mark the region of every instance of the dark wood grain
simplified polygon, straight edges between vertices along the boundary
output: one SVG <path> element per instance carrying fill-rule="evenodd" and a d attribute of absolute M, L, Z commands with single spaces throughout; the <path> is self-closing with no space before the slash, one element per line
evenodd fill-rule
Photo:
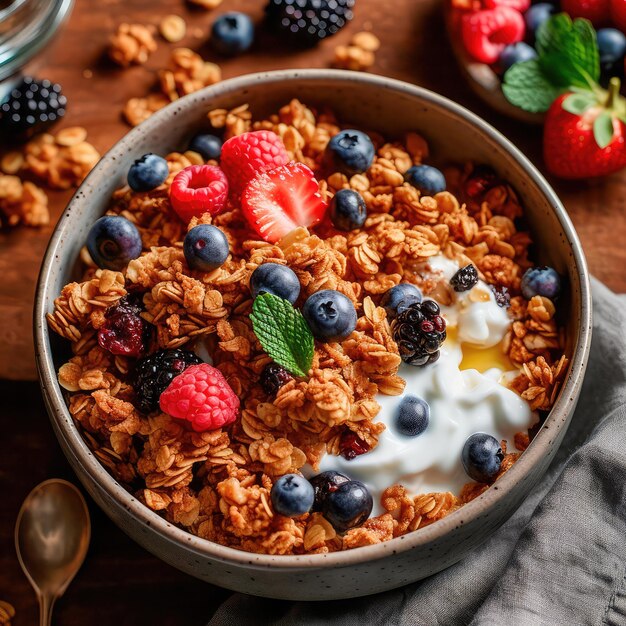
<path fill-rule="evenodd" d="M 464 104 L 496 126 L 541 167 L 541 130 L 510 121 L 487 108 L 463 81 L 446 39 L 438 0 L 394 0 L 393 9 L 379 0 L 358 0 L 355 20 L 346 30 L 314 50 L 292 53 L 263 34 L 252 52 L 240 58 L 226 61 L 215 59 L 204 43 L 214 16 L 225 10 L 245 10 L 260 20 L 264 0 L 226 0 L 213 14 L 187 8 L 181 0 L 79 0 L 63 32 L 29 70 L 62 83 L 70 104 L 65 126 L 82 125 L 88 129 L 91 142 L 103 153 L 129 129 L 120 118 L 120 110 L 129 97 L 144 94 L 155 81 L 155 71 L 165 64 L 173 45 L 163 42 L 145 67 L 117 70 L 102 57 L 109 34 L 118 22 L 129 21 L 157 24 L 166 13 L 180 13 L 188 22 L 190 34 L 181 44 L 199 50 L 205 57 L 220 61 L 226 78 L 253 71 L 295 67 L 326 67 L 330 63 L 335 45 L 347 42 L 352 34 L 365 27 L 372 28 L 383 42 L 373 71 L 428 87 Z M 94 527 L 92 546 L 85 565 L 57 607 L 57 623 L 67 626 L 102 625 L 130 626 L 203 624 L 229 592 L 206 585 L 170 568 L 131 542 L 96 508 L 91 505 Z M 20 503 L 35 483 L 55 475 L 76 481 L 53 436 L 36 384 L 0 382 L 2 449 L 0 464 L 0 597 L 11 601 L 19 611 L 15 626 L 36 624 L 37 605 L 33 594 L 16 561 L 12 539 L 13 525 Z M 34 379 L 31 326 L 32 297 L 39 265 L 52 228 L 38 230 L 20 229 L 0 234 L 0 378 Z M 616 291 L 626 291 L 626 172 L 595 182 L 563 183 L 552 180 L 578 229 L 593 273 Z M 51 193 L 53 222 L 59 217 L 71 193 Z M 195 29 L 201 29 L 202 37 L 194 36 Z"/>

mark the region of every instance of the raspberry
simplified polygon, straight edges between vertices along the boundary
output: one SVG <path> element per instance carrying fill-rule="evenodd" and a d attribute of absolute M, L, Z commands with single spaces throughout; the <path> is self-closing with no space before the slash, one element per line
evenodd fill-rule
<path fill-rule="evenodd" d="M 194 431 L 199 432 L 216 429 L 234 422 L 237 416 L 240 402 L 237 396 L 229 385 L 221 372 L 209 364 L 204 363 L 199 365 L 194 365 L 190 367 L 172 381 L 167 389 L 161 394 L 160 403 L 160 409 L 173 417 L 189 421 Z"/>
<path fill-rule="evenodd" d="M 468 264 L 455 273 L 450 280 L 450 283 L 456 292 L 462 292 L 470 289 L 475 286 L 479 279 L 477 270 L 475 266 L 471 264 Z"/>
<path fill-rule="evenodd" d="M 146 357 L 138 362 L 134 371 L 134 388 L 136 395 L 138 408 L 146 414 L 158 409 L 160 396 L 170 384 L 174 378 L 182 373 L 190 366 L 201 364 L 202 360 L 193 352 L 177 349 L 165 349 L 156 352 Z"/>
<path fill-rule="evenodd" d="M 281 366 L 275 363 L 271 363 L 266 365 L 261 374 L 260 383 L 264 391 L 270 396 L 274 396 L 278 393 L 279 389 L 293 378 L 287 370 Z"/>
<path fill-rule="evenodd" d="M 435 362 L 439 357 L 439 349 L 446 338 L 446 327 L 445 320 L 441 317 L 439 305 L 433 300 L 425 300 L 420 303 L 413 303 L 392 322 L 392 330 L 394 339 L 398 345 L 399 352 L 403 361 L 413 366 L 424 366 Z"/>
<path fill-rule="evenodd" d="M 230 187 L 235 195 L 239 195 L 247 184 L 256 174 L 270 170 L 288 163 L 289 157 L 282 141 L 278 135 L 271 131 L 262 130 L 260 131 L 247 132 L 229 139 L 222 146 L 220 164 L 228 179 Z"/>
<path fill-rule="evenodd" d="M 212 215 L 218 214 L 225 208 L 228 196 L 229 185 L 224 173 L 219 167 L 210 165 L 194 165 L 185 168 L 178 173 L 171 184 L 169 195 L 172 206 L 182 220 L 188 222 L 194 217 L 199 217 L 204 213 L 208 212 Z"/>
<path fill-rule="evenodd" d="M 489 64 L 495 63 L 506 45 L 516 43 L 523 39 L 525 31 L 525 22 L 521 13 L 507 6 L 499 6 L 495 8 L 464 15 L 462 23 L 462 40 L 465 48 L 470 55 L 478 61 Z"/>
<path fill-rule="evenodd" d="M 150 325 L 138 315 L 143 311 L 139 297 L 125 296 L 119 300 L 118 304 L 107 309 L 105 313 L 105 321 L 98 332 L 98 343 L 104 349 L 115 355 L 138 357 L 147 349 L 150 339 Z"/>

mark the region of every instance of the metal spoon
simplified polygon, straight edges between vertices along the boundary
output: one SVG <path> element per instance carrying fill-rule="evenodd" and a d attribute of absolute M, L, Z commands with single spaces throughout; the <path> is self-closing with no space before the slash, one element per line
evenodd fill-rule
<path fill-rule="evenodd" d="M 85 500 L 76 487 L 64 480 L 52 479 L 41 483 L 33 489 L 24 501 L 17 517 L 15 532 L 15 542 L 18 559 L 23 570 L 37 594 L 40 606 L 40 626 L 47 626 L 51 624 L 52 609 L 55 601 L 62 595 L 82 564 L 87 551 L 90 539 L 90 518 Z"/>

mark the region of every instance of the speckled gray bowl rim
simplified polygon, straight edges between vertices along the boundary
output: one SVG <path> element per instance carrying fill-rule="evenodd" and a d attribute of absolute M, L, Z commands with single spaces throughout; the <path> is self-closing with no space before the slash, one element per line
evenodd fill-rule
<path fill-rule="evenodd" d="M 334 553 L 311 555 L 260 555 L 224 546 L 196 536 L 171 524 L 140 502 L 114 479 L 91 453 L 73 423 L 59 386 L 48 340 L 48 329 L 45 321 L 48 277 L 58 266 L 57 247 L 72 225 L 71 212 L 66 211 L 57 225 L 45 255 L 36 292 L 34 322 L 37 364 L 42 388 L 47 395 L 51 416 L 64 436 L 67 443 L 84 468 L 110 497 L 148 527 L 149 532 L 158 533 L 185 550 L 192 548 L 198 553 L 223 562 L 247 566 L 279 568 L 331 568 L 377 560 L 386 556 L 414 549 L 442 538 L 457 527 L 481 515 L 506 497 L 510 488 L 524 477 L 528 470 L 540 459 L 559 431 L 568 421 L 569 406 L 577 397 L 582 381 L 591 341 L 591 299 L 588 273 L 582 248 L 573 226 L 557 195 L 532 163 L 498 131 L 464 107 L 428 90 L 399 81 L 374 75 L 338 70 L 284 70 L 246 75 L 231 79 L 187 96 L 166 107 L 132 130 L 110 149 L 85 180 L 69 206 L 75 201 L 80 192 L 85 198 L 90 187 L 94 187 L 104 164 L 112 166 L 116 155 L 126 152 L 140 134 L 150 132 L 168 121 L 174 109 L 181 115 L 196 101 L 244 91 L 252 85 L 269 81 L 339 81 L 343 83 L 366 84 L 373 89 L 394 90 L 426 101 L 470 122 L 491 140 L 507 150 L 524 169 L 530 179 L 548 199 L 570 244 L 580 283 L 581 306 L 579 332 L 574 343 L 575 349 L 567 378 L 556 402 L 541 431 L 550 430 L 550 439 L 538 436 L 513 466 L 498 481 L 496 486 L 442 519 L 420 530 L 377 544 Z"/>

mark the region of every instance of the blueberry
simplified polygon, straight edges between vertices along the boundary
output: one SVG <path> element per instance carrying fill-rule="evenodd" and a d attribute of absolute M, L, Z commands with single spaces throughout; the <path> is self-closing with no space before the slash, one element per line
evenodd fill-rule
<path fill-rule="evenodd" d="M 365 172 L 372 164 L 375 154 L 375 148 L 369 136 L 363 132 L 352 129 L 341 131 L 331 138 L 326 149 L 325 160 L 327 165 L 336 171 L 338 171 L 350 176 Z"/>
<path fill-rule="evenodd" d="M 142 241 L 138 230 L 134 224 L 124 217 L 118 216 L 104 216 L 97 220 L 90 229 L 87 238 L 87 248 L 92 259 L 100 268 L 115 270 L 122 270 L 131 260 L 140 256 L 142 249 Z"/>
<path fill-rule="evenodd" d="M 201 224 L 192 228 L 187 234 L 184 239 L 183 250 L 188 266 L 192 269 L 204 272 L 209 272 L 221 266 L 227 259 L 230 251 L 228 241 L 223 231 L 213 225 Z"/>
<path fill-rule="evenodd" d="M 470 478 L 479 482 L 488 482 L 494 479 L 499 471 L 504 455 L 499 441 L 491 435 L 479 432 L 472 435 L 466 440 L 462 452 L 462 462 L 466 472 Z"/>
<path fill-rule="evenodd" d="M 403 435 L 410 437 L 414 437 L 423 433 L 426 429 L 429 423 L 430 417 L 430 408 L 428 403 L 424 400 L 416 396 L 410 395 L 406 395 L 400 402 L 396 416 L 396 429 Z"/>
<path fill-rule="evenodd" d="M 221 157 L 222 140 L 217 136 L 209 134 L 199 134 L 193 137 L 189 145 L 189 150 L 199 153 L 205 160 L 217 160 Z"/>
<path fill-rule="evenodd" d="M 305 301 L 302 312 L 314 336 L 318 339 L 324 341 L 337 341 L 345 338 L 353 332 L 356 326 L 357 316 L 355 308 L 351 300 L 340 292 L 333 290 L 323 290 L 314 293 Z"/>
<path fill-rule="evenodd" d="M 524 297 L 529 300 L 536 295 L 544 296 L 550 299 L 556 299 L 560 292 L 561 287 L 559 274 L 552 267 L 545 266 L 528 269 L 524 274 L 521 281 L 521 290 Z"/>
<path fill-rule="evenodd" d="M 323 502 L 322 509 L 323 515 L 337 531 L 344 532 L 349 529 L 360 525 L 368 519 L 373 507 L 373 498 L 365 485 L 361 481 L 351 480 L 340 485 L 336 490 L 329 492 Z"/>
<path fill-rule="evenodd" d="M 330 470 L 321 473 L 311 478 L 310 482 L 314 489 L 315 497 L 312 511 L 321 511 L 323 506 L 324 501 L 329 493 L 336 491 L 340 485 L 351 480 L 346 476 L 336 471 Z"/>
<path fill-rule="evenodd" d="M 555 6 L 549 3 L 539 3 L 531 6 L 524 15 L 528 35 L 534 40 L 536 32 L 540 25 L 549 19 L 556 11 Z"/>
<path fill-rule="evenodd" d="M 284 299 L 294 304 L 298 298 L 301 286 L 299 280 L 294 272 L 287 266 L 275 263 L 264 263 L 255 269 L 250 278 L 250 288 L 253 298 L 261 294 L 268 293 Z"/>
<path fill-rule="evenodd" d="M 253 42 L 254 36 L 254 26 L 252 21 L 248 15 L 240 12 L 228 12 L 217 18 L 212 27 L 211 36 L 211 42 L 214 49 L 219 53 L 228 56 L 233 56 L 244 52 L 250 48 Z"/>
<path fill-rule="evenodd" d="M 624 57 L 626 53 L 626 36 L 620 31 L 614 28 L 605 28 L 597 31 L 597 42 L 600 58 L 601 68 L 606 76 L 611 76 L 623 72 L 624 62 Z"/>
<path fill-rule="evenodd" d="M 405 180 L 420 191 L 422 195 L 431 196 L 446 190 L 446 181 L 442 172 L 436 168 L 426 165 L 416 165 L 409 168 L 405 174 Z"/>
<path fill-rule="evenodd" d="M 133 163 L 128 172 L 127 180 L 129 185 L 133 191 L 140 192 L 145 192 L 154 189 L 163 183 L 167 178 L 169 174 L 168 162 L 163 158 L 155 154 L 149 153 L 144 155 Z"/>
<path fill-rule="evenodd" d="M 367 215 L 367 209 L 365 201 L 359 193 L 351 189 L 341 189 L 336 193 L 331 202 L 329 210 L 330 218 L 334 226 L 338 229 L 344 231 L 350 231 L 361 227 L 365 222 Z"/>
<path fill-rule="evenodd" d="M 386 309 L 388 317 L 394 317 L 407 309 L 411 304 L 421 302 L 423 298 L 421 290 L 415 285 L 408 283 L 400 283 L 387 291 L 383 296 L 381 300 L 381 305 Z"/>
<path fill-rule="evenodd" d="M 514 44 L 508 45 L 504 48 L 499 57 L 499 65 L 502 72 L 506 72 L 512 65 L 523 62 L 535 59 L 538 57 L 537 53 L 533 47 L 523 42 L 519 42 Z"/>
<path fill-rule="evenodd" d="M 298 474 L 287 474 L 280 477 L 274 484 L 270 493 L 272 504 L 276 512 L 283 516 L 294 517 L 302 515 L 310 511 L 314 502 L 314 490 L 312 485 L 302 476 Z"/>

